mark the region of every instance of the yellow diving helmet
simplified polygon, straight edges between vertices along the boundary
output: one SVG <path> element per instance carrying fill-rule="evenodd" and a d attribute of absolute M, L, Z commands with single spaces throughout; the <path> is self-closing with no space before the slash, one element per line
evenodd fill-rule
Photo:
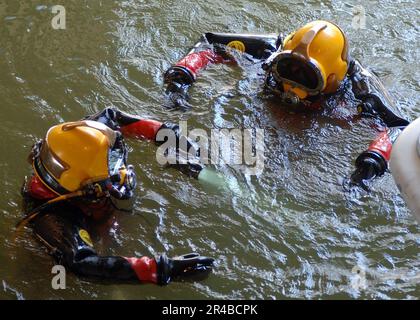
<path fill-rule="evenodd" d="M 306 25 L 290 35 L 284 40 L 282 49 L 274 54 L 268 59 L 271 71 L 275 80 L 283 85 L 283 91 L 287 93 L 292 93 L 302 99 L 322 93 L 331 93 L 335 92 L 347 73 L 349 61 L 349 56 L 348 43 L 346 37 L 341 29 L 334 24 L 326 21 L 314 21 Z"/>
<path fill-rule="evenodd" d="M 31 158 L 35 173 L 42 183 L 59 196 L 86 189 L 89 185 L 97 197 L 104 195 L 106 191 L 118 192 L 119 188 L 128 185 L 134 188 L 135 180 L 134 172 L 125 166 L 126 154 L 125 146 L 118 132 L 99 122 L 87 120 L 63 123 L 49 129 L 44 139 L 35 145 L 31 154 Z"/>

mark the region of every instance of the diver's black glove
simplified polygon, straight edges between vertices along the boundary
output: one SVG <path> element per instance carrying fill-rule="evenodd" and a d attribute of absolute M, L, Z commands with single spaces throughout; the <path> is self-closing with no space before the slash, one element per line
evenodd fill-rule
<path fill-rule="evenodd" d="M 193 253 L 171 258 L 165 256 L 161 256 L 157 261 L 158 285 L 165 285 L 172 281 L 177 281 L 190 279 L 191 280 L 201 280 L 207 276 L 211 272 L 214 260 L 213 258 L 202 256 L 196 253 Z"/>
<path fill-rule="evenodd" d="M 188 90 L 189 86 L 194 82 L 194 78 L 192 76 L 188 71 L 181 67 L 175 67 L 172 67 L 165 73 L 164 80 L 168 85 L 166 91 L 167 96 L 168 100 L 166 104 L 166 108 L 174 108 L 184 110 L 184 111 L 189 109 L 193 106 L 189 103 Z"/>
<path fill-rule="evenodd" d="M 387 169 L 387 163 L 385 159 L 379 154 L 373 151 L 364 151 L 356 160 L 356 169 L 351 176 L 349 182 L 350 186 L 358 186 L 362 188 L 367 191 L 369 191 L 369 181 L 378 176 L 384 174 Z"/>
<path fill-rule="evenodd" d="M 188 101 L 188 95 L 183 91 L 176 91 L 174 92 L 170 92 L 168 96 L 168 99 L 170 103 L 165 106 L 169 109 L 178 109 L 184 111 L 188 110 L 192 108 L 192 106 Z"/>
<path fill-rule="evenodd" d="M 170 166 L 175 168 L 187 175 L 191 177 L 197 178 L 204 166 L 200 161 L 200 146 L 194 141 L 181 132 L 179 125 L 169 122 L 164 122 L 155 138 L 155 142 L 158 146 L 168 141 L 168 136 L 170 132 L 160 131 L 163 130 L 170 130 L 174 133 L 176 141 L 173 141 L 174 145 L 166 149 L 164 155 L 174 161 L 169 163 Z"/>

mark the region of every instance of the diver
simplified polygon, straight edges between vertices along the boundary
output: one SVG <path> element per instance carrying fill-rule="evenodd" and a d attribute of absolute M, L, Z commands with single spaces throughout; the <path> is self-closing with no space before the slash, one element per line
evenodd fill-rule
<path fill-rule="evenodd" d="M 25 182 L 21 189 L 28 214 L 17 226 L 17 230 L 21 230 L 26 225 L 31 225 L 36 236 L 47 248 L 57 263 L 63 265 L 76 275 L 89 279 L 116 281 L 150 283 L 165 285 L 174 280 L 188 279 L 193 280 L 203 279 L 212 269 L 214 259 L 193 253 L 170 259 L 165 254 L 158 257 L 146 257 L 100 256 L 94 249 L 91 235 L 96 233 L 96 227 L 106 224 L 121 206 L 118 204 L 133 197 L 133 192 L 136 185 L 136 176 L 132 166 L 127 163 L 128 152 L 124 137 L 136 137 L 155 141 L 158 145 L 162 143 L 156 138 L 161 130 L 169 130 L 175 134 L 178 143 L 183 138 L 177 125 L 137 117 L 112 108 L 107 109 L 78 121 L 59 124 L 49 129 L 45 138 L 35 143 L 28 159 L 33 168 L 33 173 Z M 172 165 L 190 176 L 197 178 L 207 169 L 198 163 L 182 162 Z"/>
<path fill-rule="evenodd" d="M 344 180 L 343 186 L 347 189 L 357 185 L 368 191 L 370 181 L 386 172 L 393 143 L 403 129 L 410 123 L 400 116 L 390 96 L 376 75 L 364 68 L 357 59 L 350 57 L 348 41 L 343 31 L 335 24 L 325 21 L 315 21 L 307 24 L 283 39 L 283 35 L 258 35 L 215 33 L 205 33 L 200 40 L 187 55 L 166 71 L 163 79 L 167 85 L 166 91 L 170 106 L 186 110 L 192 107 L 188 101 L 188 88 L 196 81 L 198 73 L 208 65 L 219 63 L 235 63 L 235 56 L 241 55 L 260 63 L 265 74 L 264 87 L 267 94 L 277 100 L 279 104 L 294 112 L 320 112 L 334 108 L 343 108 L 350 96 L 356 103 L 358 113 L 362 116 L 376 118 L 385 129 L 372 142 L 367 149 L 358 156 L 355 163 L 356 169 L 348 180 Z M 343 100 L 336 104 L 337 98 Z"/>

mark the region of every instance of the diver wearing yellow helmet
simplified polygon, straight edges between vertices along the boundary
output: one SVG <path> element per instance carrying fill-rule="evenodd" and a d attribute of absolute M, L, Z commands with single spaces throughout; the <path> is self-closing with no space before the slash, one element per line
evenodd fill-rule
<path fill-rule="evenodd" d="M 105 224 L 113 215 L 113 209 L 120 209 L 116 201 L 131 199 L 136 183 L 136 177 L 132 166 L 127 163 L 128 155 L 124 137 L 136 137 L 152 140 L 159 144 L 157 137 L 160 130 L 168 130 L 174 134 L 178 140 L 182 137 L 177 125 L 136 117 L 108 107 L 103 111 L 79 121 L 63 123 L 50 128 L 44 138 L 35 144 L 28 159 L 33 168 L 33 175 L 26 181 L 22 190 L 26 206 L 33 208 L 17 226 L 17 230 L 21 230 L 23 226 L 30 224 L 38 238 L 51 252 L 57 263 L 62 264 L 71 271 L 86 278 L 105 279 L 117 281 L 127 281 L 132 280 L 164 285 L 178 278 L 199 274 L 207 274 L 212 269 L 213 259 L 193 253 L 170 259 L 164 255 L 154 258 L 144 257 L 99 256 L 95 250 L 89 234 L 92 229 L 97 233 L 96 227 Z M 207 169 L 198 163 L 183 162 L 173 165 L 189 175 L 198 178 Z M 188 140 L 186 145 L 189 149 L 193 146 L 193 142 Z"/>
<path fill-rule="evenodd" d="M 167 94 L 169 106 L 188 110 L 191 106 L 188 100 L 188 88 L 196 81 L 198 73 L 210 64 L 236 62 L 241 56 L 260 64 L 265 72 L 264 85 L 269 95 L 273 95 L 279 104 L 294 112 L 322 112 L 345 105 L 354 105 L 362 116 L 375 117 L 382 121 L 387 127 L 356 160 L 356 170 L 349 179 L 350 185 L 358 185 L 368 190 L 368 182 L 386 171 L 393 143 L 403 127 L 409 122 L 400 116 L 392 100 L 380 81 L 374 74 L 363 68 L 358 61 L 350 57 L 349 44 L 345 34 L 335 23 L 319 20 L 308 23 L 286 37 L 274 35 L 260 35 L 217 33 L 205 33 L 200 40 L 189 53 L 166 71 Z"/>

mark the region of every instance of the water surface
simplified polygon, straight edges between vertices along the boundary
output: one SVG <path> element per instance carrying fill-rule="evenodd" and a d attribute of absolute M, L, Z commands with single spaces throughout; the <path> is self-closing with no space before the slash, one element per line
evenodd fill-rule
<path fill-rule="evenodd" d="M 219 65 L 210 67 L 191 90 L 193 111 L 188 113 L 175 112 L 164 109 L 162 74 L 173 62 L 182 57 L 204 32 L 287 33 L 313 19 L 329 19 L 339 23 L 349 36 L 352 54 L 377 72 L 396 99 L 403 115 L 411 119 L 418 117 L 419 64 L 418 31 L 419 6 L 417 1 L 363 1 L 367 17 L 366 30 L 352 29 L 352 10 L 356 3 L 337 1 L 247 1 L 243 0 L 185 1 L 67 1 L 67 30 L 52 30 L 52 1 L 3 0 L 0 4 L 0 91 L 1 95 L 0 132 L 0 176 L 3 182 L 0 204 L 2 220 L 0 224 L 0 299 L 118 299 L 207 299 L 356 298 L 417 299 L 419 295 L 419 228 L 414 222 L 389 174 L 375 181 L 371 195 L 350 196 L 342 191 L 341 178 L 351 173 L 354 160 L 366 147 L 376 132 L 371 120 L 352 121 L 352 112 L 321 115 L 293 115 L 282 112 L 273 104 L 261 97 L 261 69 L 245 59 L 236 66 Z M 14 243 L 11 230 L 22 214 L 20 189 L 24 176 L 31 172 L 26 158 L 33 142 L 42 137 L 50 126 L 62 121 L 73 121 L 108 106 L 114 106 L 128 112 L 163 121 L 187 120 L 191 128 L 265 128 L 265 172 L 259 176 L 247 176 L 228 167 L 217 168 L 241 187 L 222 192 L 209 189 L 179 172 L 161 167 L 155 160 L 155 146 L 148 142 L 131 142 L 130 162 L 134 164 L 140 181 L 133 213 L 118 215 L 118 223 L 108 237 L 96 245 L 101 254 L 150 255 L 166 252 L 171 256 L 192 251 L 215 257 L 218 265 L 207 281 L 196 283 L 173 283 L 164 288 L 150 285 L 112 285 L 88 282 L 69 274 L 66 290 L 56 291 L 51 288 L 51 259 L 28 231 Z M 355 290 L 351 284 L 355 276 L 355 268 L 365 269 L 368 284 L 366 290 Z"/>

